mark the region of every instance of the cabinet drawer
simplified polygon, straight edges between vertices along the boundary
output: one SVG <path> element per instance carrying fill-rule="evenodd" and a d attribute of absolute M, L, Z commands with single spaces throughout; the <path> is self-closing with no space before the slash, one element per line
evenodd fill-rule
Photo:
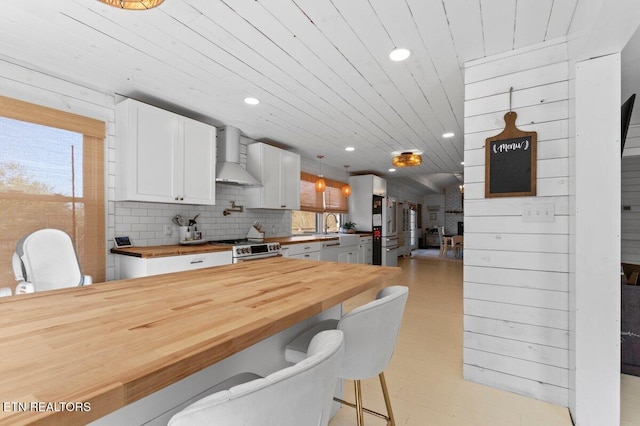
<path fill-rule="evenodd" d="M 295 244 L 281 245 L 281 253 L 285 256 L 293 256 L 303 254 L 307 254 L 313 252 L 320 252 L 322 248 L 322 242 L 311 242 L 307 243 Z"/>
<path fill-rule="evenodd" d="M 320 259 L 320 252 L 307 252 L 309 253 L 305 253 L 290 255 L 288 257 L 293 259 L 310 260 L 314 260 L 319 261 Z"/>
<path fill-rule="evenodd" d="M 223 252 L 209 253 L 151 258 L 142 258 L 127 256 L 120 256 L 120 279 L 124 279 L 155 275 L 167 273 L 191 270 L 228 264 L 232 264 L 232 258 L 231 251 L 225 251 Z"/>

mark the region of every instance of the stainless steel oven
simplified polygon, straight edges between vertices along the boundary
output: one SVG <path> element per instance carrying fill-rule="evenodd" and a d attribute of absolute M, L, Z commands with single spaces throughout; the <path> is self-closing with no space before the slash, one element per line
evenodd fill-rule
<path fill-rule="evenodd" d="M 254 242 L 242 239 L 235 240 L 210 241 L 209 244 L 231 246 L 232 256 L 232 263 L 237 263 L 260 259 L 281 256 L 280 249 L 280 243 L 276 242 Z"/>

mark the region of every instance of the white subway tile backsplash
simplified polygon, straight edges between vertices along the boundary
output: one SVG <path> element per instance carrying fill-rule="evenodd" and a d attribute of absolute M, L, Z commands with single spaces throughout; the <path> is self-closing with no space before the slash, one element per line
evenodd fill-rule
<path fill-rule="evenodd" d="M 135 245 L 144 246 L 166 244 L 175 244 L 179 242 L 177 226 L 171 220 L 177 213 L 188 219 L 200 214 L 197 220 L 198 229 L 202 231 L 204 239 L 217 239 L 240 238 L 244 237 L 254 222 L 258 221 L 262 224 L 267 237 L 284 236 L 290 235 L 291 211 L 273 211 L 257 209 L 246 209 L 242 212 L 233 212 L 227 216 L 222 215 L 224 210 L 231 207 L 231 201 L 235 202 L 237 206 L 243 205 L 245 198 L 245 188 L 233 185 L 217 184 L 216 193 L 217 206 L 184 205 L 122 201 L 113 203 L 114 207 L 113 223 L 116 234 L 120 235 L 130 233 Z M 164 236 L 164 227 L 167 223 L 172 225 L 172 236 Z M 132 233 L 136 233 L 135 239 Z"/>

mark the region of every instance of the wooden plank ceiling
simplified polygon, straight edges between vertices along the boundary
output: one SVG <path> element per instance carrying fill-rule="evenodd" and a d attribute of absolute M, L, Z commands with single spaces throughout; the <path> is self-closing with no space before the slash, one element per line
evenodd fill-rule
<path fill-rule="evenodd" d="M 234 125 L 250 138 L 274 141 L 311 159 L 324 154 L 324 164 L 340 168 L 349 163 L 351 172 L 373 171 L 389 178 L 394 177 L 433 190 L 457 182 L 462 173 L 463 147 L 463 66 L 464 62 L 567 35 L 578 0 L 166 0 L 160 7 L 144 12 L 120 10 L 92 0 L 0 0 L 0 57 L 96 89 L 142 100 L 219 125 Z M 423 150 L 423 166 L 388 172 L 393 151 Z M 401 63 L 390 62 L 388 54 L 396 46 L 412 50 L 411 58 Z M 242 100 L 249 95 L 262 101 L 258 106 L 247 106 Z M 453 139 L 442 138 L 444 132 L 455 132 Z M 353 153 L 344 152 L 346 145 L 356 147 Z"/>

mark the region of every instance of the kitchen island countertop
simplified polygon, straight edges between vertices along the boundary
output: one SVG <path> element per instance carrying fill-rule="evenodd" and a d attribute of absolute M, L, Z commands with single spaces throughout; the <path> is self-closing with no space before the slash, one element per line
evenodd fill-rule
<path fill-rule="evenodd" d="M 30 410 L 7 407 L 0 414 L 0 424 L 83 424 L 103 416 L 218 362 L 260 341 L 369 289 L 394 284 L 391 279 L 400 272 L 400 268 L 310 261 L 281 258 L 270 258 L 250 262 L 44 292 L 0 299 L 1 318 L 0 339 L 3 343 L 3 361 L 0 365 L 0 398 L 6 403 L 48 403 L 56 404 L 70 402 L 90 404 L 90 410 Z"/>

